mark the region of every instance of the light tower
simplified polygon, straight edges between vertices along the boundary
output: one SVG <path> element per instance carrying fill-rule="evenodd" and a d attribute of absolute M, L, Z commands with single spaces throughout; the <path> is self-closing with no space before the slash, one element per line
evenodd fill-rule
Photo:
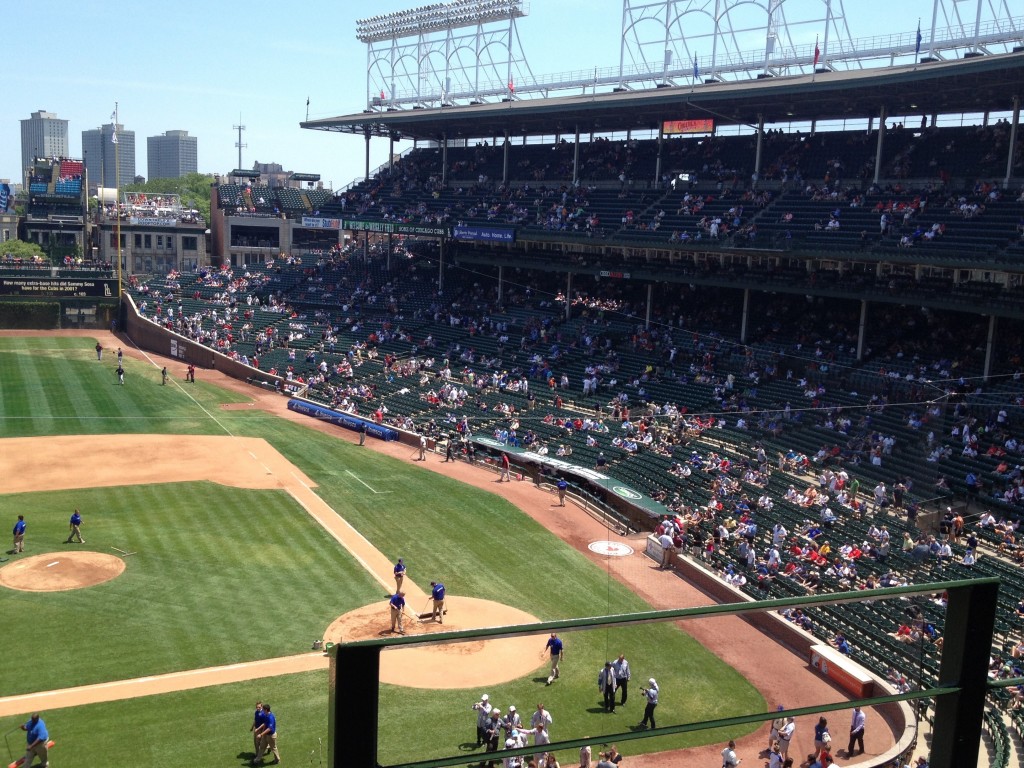
<path fill-rule="evenodd" d="M 242 170 L 242 149 L 247 148 L 247 144 L 242 142 L 242 133 L 247 127 L 241 123 L 241 114 L 239 124 L 233 125 L 233 129 L 238 131 L 238 138 L 234 146 L 238 149 L 238 163 L 237 168 Z"/>
<path fill-rule="evenodd" d="M 490 97 L 514 98 L 516 94 L 535 85 L 533 75 L 523 53 L 515 22 L 529 13 L 522 0 L 453 0 L 446 2 L 357 20 L 356 37 L 367 46 L 367 106 L 391 109 L 451 104 L 460 99 L 477 102 Z"/>

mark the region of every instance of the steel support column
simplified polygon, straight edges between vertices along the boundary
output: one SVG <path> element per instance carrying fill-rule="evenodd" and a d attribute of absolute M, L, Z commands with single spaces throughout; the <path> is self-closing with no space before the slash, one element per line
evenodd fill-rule
<path fill-rule="evenodd" d="M 442 294 L 444 287 L 444 262 L 446 241 L 444 237 L 440 238 L 439 257 L 438 292 L 438 294 Z"/>
<path fill-rule="evenodd" d="M 382 646 L 352 647 L 339 644 L 336 653 L 331 654 L 329 671 L 328 756 L 327 765 L 331 768 L 341 768 L 349 766 L 377 766 L 380 653 Z M 353 733 L 359 733 L 359 739 L 348 738 Z M 339 744 L 345 744 L 345 750 L 335 749 Z M 358 696 L 348 694 L 349 691 L 358 692 Z"/>
<path fill-rule="evenodd" d="M 504 266 L 499 264 L 498 271 L 498 276 L 497 297 L 499 306 L 503 305 L 503 288 Z"/>
<path fill-rule="evenodd" d="M 575 128 L 575 139 L 573 159 L 573 186 L 578 185 L 579 177 L 579 150 L 580 138 L 579 125 L 577 124 Z"/>
<path fill-rule="evenodd" d="M 653 283 L 648 283 L 647 288 L 646 310 L 645 319 L 645 329 L 649 329 L 651 323 L 653 296 Z"/>
<path fill-rule="evenodd" d="M 866 300 L 861 300 L 861 309 L 858 329 L 857 350 L 857 360 L 860 361 L 863 359 L 865 340 L 867 319 L 867 312 L 868 304 Z"/>
<path fill-rule="evenodd" d="M 1009 186 L 1011 180 L 1015 155 L 1015 146 L 1017 137 L 1018 125 L 1020 121 L 1020 97 L 1015 95 L 1013 98 L 1013 113 L 1011 122 L 1007 162 L 1004 180 L 1004 189 Z"/>
<path fill-rule="evenodd" d="M 442 187 L 447 189 L 448 169 L 447 155 L 448 145 L 448 138 L 446 133 L 442 140 Z"/>
<path fill-rule="evenodd" d="M 565 319 L 568 320 L 571 318 L 571 309 L 572 281 L 573 275 L 570 271 L 567 275 L 567 283 L 565 301 Z"/>
<path fill-rule="evenodd" d="M 961 691 L 937 697 L 930 755 L 930 768 L 955 768 L 977 765 L 987 689 L 989 654 L 991 649 L 997 605 L 998 583 L 953 588 L 948 590 L 948 601 L 938 687 L 959 686 Z"/>
<path fill-rule="evenodd" d="M 763 114 L 759 114 L 758 119 L 756 147 L 755 155 L 754 174 L 755 183 L 760 177 L 762 157 L 764 130 L 764 118 Z"/>
<path fill-rule="evenodd" d="M 987 382 L 990 378 L 996 331 L 997 331 L 998 319 L 995 315 L 991 315 L 989 321 L 989 325 L 986 346 L 983 374 L 983 379 Z"/>
<path fill-rule="evenodd" d="M 368 130 L 364 135 L 365 137 L 365 149 L 364 172 L 364 181 L 369 181 L 370 177 L 370 142 L 371 136 Z"/>
<path fill-rule="evenodd" d="M 880 178 L 883 153 L 884 139 L 886 128 L 886 107 L 882 106 L 879 113 L 879 123 L 873 182 L 877 184 Z"/>
<path fill-rule="evenodd" d="M 751 293 L 750 288 L 745 288 L 743 295 L 743 303 L 741 319 L 740 339 L 741 343 L 746 343 L 747 337 L 750 297 Z"/>
<path fill-rule="evenodd" d="M 505 130 L 504 134 L 503 155 L 503 172 L 502 183 L 507 184 L 509 180 L 509 164 L 510 142 L 510 135 L 508 130 Z"/>

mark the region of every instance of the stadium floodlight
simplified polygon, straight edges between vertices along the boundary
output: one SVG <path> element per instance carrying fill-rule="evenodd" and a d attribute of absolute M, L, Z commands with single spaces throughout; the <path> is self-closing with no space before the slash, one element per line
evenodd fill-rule
<path fill-rule="evenodd" d="M 394 13 L 357 20 L 356 36 L 361 42 L 370 43 L 418 35 L 426 30 L 452 30 L 523 17 L 526 13 L 522 0 L 456 0 L 452 2 L 434 4 Z"/>

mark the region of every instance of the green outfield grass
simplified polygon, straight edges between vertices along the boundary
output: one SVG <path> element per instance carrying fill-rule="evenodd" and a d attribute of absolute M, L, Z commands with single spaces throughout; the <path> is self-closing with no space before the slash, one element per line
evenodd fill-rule
<path fill-rule="evenodd" d="M 5 694 L 305 651 L 337 614 L 383 598 L 380 587 L 284 493 L 242 491 L 203 482 L 0 496 L 0 521 L 12 521 L 19 508 L 30 510 L 29 555 L 52 537 L 54 551 L 63 549 L 69 510 L 78 505 L 86 516 L 86 547 L 108 552 L 111 545 L 139 552 L 119 579 L 91 589 L 41 595 L 0 591 L 0 612 L 11 617 L 34 615 L 32 632 L 9 634 L 7 658 L 33 658 L 30 668 L 6 664 L 0 679 Z M 500 498 L 261 412 L 218 410 L 218 405 L 238 398 L 206 384 L 160 387 L 158 370 L 141 362 L 127 362 L 127 386 L 113 385 L 115 361 L 97 362 L 88 338 L 0 339 L 0 429 L 4 436 L 133 432 L 262 436 L 317 483 L 319 494 L 389 558 L 406 557 L 412 579 L 423 585 L 438 576 L 452 592 L 500 601 L 549 619 L 643 610 L 650 607 L 600 568 Z M 326 737 L 326 678 L 312 673 L 52 713 L 54 737 L 77 746 L 60 752 L 59 766 L 86 766 L 123 753 L 117 731 L 138 731 L 145 753 L 137 765 L 230 765 L 246 747 L 249 711 L 256 696 L 272 700 L 280 719 L 282 751 L 305 765 L 318 736 Z M 663 689 L 658 725 L 764 710 L 765 701 L 745 680 L 673 625 L 655 625 L 633 630 L 588 631 L 569 635 L 562 679 L 548 689 L 533 675 L 487 690 L 495 703 L 529 712 L 542 699 L 555 716 L 554 738 L 588 737 L 626 729 L 640 719 L 642 704 L 636 685 L 624 713 L 603 714 L 595 678 L 604 660 L 622 650 L 631 658 L 636 682 L 655 676 Z M 427 691 L 383 686 L 381 760 L 393 762 L 457 753 L 473 735 L 472 705 L 481 691 Z M 727 734 L 703 734 L 630 744 L 632 753 L 722 740 Z M 372 495 L 360 481 L 390 493 Z M 183 738 L 179 721 L 188 721 L 189 735 Z M 162 729 L 182 709 L 178 724 Z"/>

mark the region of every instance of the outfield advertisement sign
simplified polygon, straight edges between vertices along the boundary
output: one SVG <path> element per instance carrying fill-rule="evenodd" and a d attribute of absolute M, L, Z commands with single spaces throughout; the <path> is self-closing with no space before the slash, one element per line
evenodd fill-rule
<path fill-rule="evenodd" d="M 0 295 L 13 296 L 81 297 L 112 298 L 117 296 L 117 280 L 60 278 L 0 277 Z"/>
<path fill-rule="evenodd" d="M 303 228 L 318 229 L 339 230 L 342 225 L 342 220 L 337 218 L 309 217 L 303 216 L 301 220 Z"/>
<path fill-rule="evenodd" d="M 132 216 L 130 220 L 131 225 L 154 226 L 173 227 L 177 225 L 177 218 L 148 217 Z"/>
<path fill-rule="evenodd" d="M 318 404 L 298 399 L 290 399 L 287 406 L 290 410 L 355 431 L 359 431 L 360 425 L 366 424 L 366 434 L 387 441 L 399 440 L 399 435 L 397 431 L 377 424 L 373 422 L 336 411 Z"/>
<path fill-rule="evenodd" d="M 452 228 L 441 225 L 421 225 L 387 221 L 374 221 L 345 219 L 342 223 L 344 230 L 372 232 L 387 234 L 416 235 L 423 235 L 441 237 L 450 237 Z"/>
<path fill-rule="evenodd" d="M 515 228 L 501 228 L 470 226 L 457 226 L 454 230 L 454 238 L 458 240 L 493 242 L 501 242 L 510 243 L 515 241 Z"/>
<path fill-rule="evenodd" d="M 655 515 L 666 514 L 662 505 L 619 480 L 596 470 L 576 465 L 557 457 L 543 455 L 502 443 L 490 437 L 474 437 L 473 441 L 482 446 L 508 453 L 520 461 L 534 462 L 545 467 L 582 478 L 610 491 L 619 497 Z"/>

